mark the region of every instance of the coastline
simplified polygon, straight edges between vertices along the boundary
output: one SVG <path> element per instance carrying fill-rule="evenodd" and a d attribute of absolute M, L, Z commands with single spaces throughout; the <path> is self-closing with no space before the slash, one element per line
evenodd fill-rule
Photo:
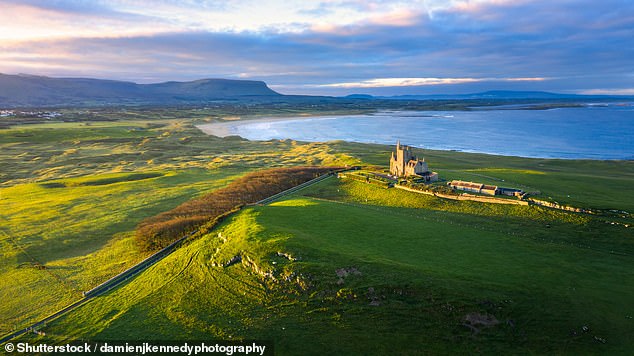
<path fill-rule="evenodd" d="M 281 121 L 291 119 L 289 118 L 256 118 L 254 119 L 244 119 L 224 121 L 195 125 L 195 127 L 201 130 L 206 134 L 223 138 L 228 136 L 237 135 L 233 129 L 238 126 L 245 124 L 246 122 L 251 123 L 259 123 L 266 122 Z"/>
<path fill-rule="evenodd" d="M 546 115 L 530 110 L 513 111 L 514 126 L 510 130 L 456 130 L 453 126 L 461 124 L 476 128 L 490 126 L 503 128 L 508 126 L 508 111 L 489 111 L 485 117 L 476 112 L 460 113 L 452 110 L 451 116 L 442 116 L 443 112 L 432 112 L 437 115 L 383 117 L 377 113 L 363 114 L 316 115 L 228 117 L 221 120 L 196 125 L 203 133 L 223 138 L 229 136 L 241 136 L 249 140 L 290 139 L 307 142 L 343 141 L 369 144 L 392 145 L 399 138 L 418 148 L 437 151 L 448 151 L 499 156 L 540 159 L 634 161 L 634 156 L 622 150 L 618 152 L 605 145 L 597 145 L 596 152 L 581 144 L 576 145 L 575 142 L 589 142 L 586 133 L 591 132 L 613 138 L 610 144 L 614 146 L 614 137 L 623 141 L 625 133 L 615 133 L 614 129 L 598 128 L 591 121 L 597 119 L 593 108 L 591 113 L 586 113 L 585 118 L 586 126 L 590 125 L 588 130 L 570 131 L 570 119 L 554 117 L 552 111 Z M 380 125 L 367 128 L 363 125 L 356 129 L 354 125 L 347 123 L 353 118 L 354 123 L 365 117 L 379 117 L 381 122 L 388 122 L 386 127 L 390 129 L 389 135 Z M 545 133 L 540 136 L 544 123 L 559 122 L 559 132 L 572 133 L 570 137 Z M 433 130 L 435 134 L 426 138 L 425 142 L 421 145 L 419 135 L 414 134 L 417 131 Z M 292 132 L 285 132 L 285 126 L 293 127 Z M 340 118 L 333 123 L 320 121 Z M 371 133 L 375 130 L 383 134 Z M 517 121 L 519 116 L 524 121 Z M 623 121 L 622 117 L 615 117 Z M 374 125 L 378 121 L 372 120 Z"/>
<path fill-rule="evenodd" d="M 295 121 L 314 118 L 320 118 L 356 115 L 357 114 L 342 114 L 340 115 L 311 115 L 276 117 L 266 117 L 246 118 L 234 119 L 196 125 L 194 126 L 206 134 L 223 138 L 229 136 L 238 135 L 233 128 L 247 124 L 272 122 Z"/>
<path fill-rule="evenodd" d="M 223 138 L 231 135 L 230 128 L 231 124 L 230 120 L 226 122 L 222 122 L 208 123 L 194 126 L 203 132 L 208 135 L 215 136 Z"/>

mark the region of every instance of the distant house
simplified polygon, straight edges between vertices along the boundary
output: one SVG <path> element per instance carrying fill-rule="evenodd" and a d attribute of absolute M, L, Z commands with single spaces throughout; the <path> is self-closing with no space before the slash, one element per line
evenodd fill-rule
<path fill-rule="evenodd" d="M 397 177 L 421 177 L 427 182 L 438 181 L 438 173 L 430 171 L 427 164 L 424 159 L 421 160 L 413 155 L 411 147 L 405 145 L 401 145 L 399 140 L 396 147 L 396 152 L 392 152 L 390 160 L 390 175 Z"/>
<path fill-rule="evenodd" d="M 470 192 L 482 194 L 493 195 L 521 196 L 524 192 L 522 190 L 513 188 L 506 188 L 490 185 L 479 183 L 454 180 L 450 182 L 447 185 L 456 190 L 460 190 Z"/>

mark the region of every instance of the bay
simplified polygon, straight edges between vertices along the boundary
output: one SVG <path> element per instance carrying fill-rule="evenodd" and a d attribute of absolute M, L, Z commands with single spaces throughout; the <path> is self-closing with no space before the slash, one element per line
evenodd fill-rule
<path fill-rule="evenodd" d="M 407 111 L 381 112 L 370 115 L 361 115 L 290 118 L 277 120 L 239 121 L 224 123 L 227 134 L 236 135 L 252 140 L 289 139 L 317 142 L 340 140 L 365 143 L 395 144 L 398 139 L 404 144 L 427 149 L 485 153 L 501 155 L 540 158 L 634 160 L 634 106 L 630 104 L 612 105 L 591 105 L 582 107 L 541 110 L 520 110 L 506 109 L 459 111 Z"/>

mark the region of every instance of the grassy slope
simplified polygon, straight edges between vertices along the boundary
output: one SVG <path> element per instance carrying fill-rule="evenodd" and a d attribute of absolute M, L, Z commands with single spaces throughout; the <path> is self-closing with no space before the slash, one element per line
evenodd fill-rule
<path fill-rule="evenodd" d="M 0 298 L 5 301 L 0 306 L 0 334 L 25 326 L 77 300 L 81 293 L 139 261 L 144 257 L 133 241 L 133 228 L 144 218 L 168 210 L 193 197 L 225 185 L 234 178 L 254 169 L 277 165 L 325 164 L 350 159 L 343 155 L 332 153 L 327 145 L 300 145 L 290 142 L 249 143 L 241 140 L 212 138 L 180 121 L 126 121 L 94 123 L 60 123 L 18 126 L 7 130 L 0 130 L 0 244 L 3 252 L 0 258 Z M 38 263 L 47 269 L 37 269 Z"/>
<path fill-rule="evenodd" d="M 3 219 L 0 223 L 1 238 L 4 254 L 2 261 L 0 289 L 4 302 L 0 308 L 3 321 L 2 327 L 3 331 L 23 323 L 36 320 L 46 314 L 53 312 L 81 297 L 81 292 L 87 290 L 140 260 L 144 256 L 137 250 L 132 231 L 140 219 L 161 212 L 165 206 L 174 206 L 201 191 L 224 185 L 228 179 L 235 177 L 240 171 L 209 171 L 167 172 L 162 176 L 145 180 L 127 181 L 105 185 L 47 188 L 37 183 L 23 184 L 2 190 Z M 87 180 L 83 178 L 49 182 L 77 183 Z M 37 269 L 35 263 L 46 266 L 46 269 Z M 124 179 L 128 174 L 117 174 Z M 90 177 L 103 179 L 103 175 Z"/>
<path fill-rule="evenodd" d="M 591 222 L 573 218 L 563 222 L 541 211 L 519 218 L 532 224 L 531 232 L 517 229 L 518 217 L 481 217 L 465 205 L 461 212 L 379 205 L 377 201 L 390 202 L 405 198 L 405 206 L 422 196 L 331 179 L 296 197 L 267 206 L 245 209 L 212 233 L 179 250 L 125 286 L 95 301 L 44 329 L 56 341 L 72 338 L 109 339 L 274 339 L 277 351 L 283 354 L 376 353 L 461 352 L 624 353 L 634 346 L 629 336 L 633 332 L 631 302 L 634 291 L 630 271 L 634 264 L 631 257 L 611 254 L 594 245 L 591 235 L 577 237 L 587 248 L 556 242 L 588 227 Z M 279 281 L 293 272 L 301 277 L 290 282 L 273 282 L 254 273 L 248 266 L 213 267 L 240 253 L 251 258 L 262 269 L 272 271 Z M 467 313 L 493 314 L 501 323 L 475 335 L 462 324 Z M 614 248 L 629 248 L 626 230 L 612 231 Z M 362 272 L 345 277 L 340 285 L 335 269 L 353 267 Z M 276 255 L 279 251 L 299 258 L 295 263 Z M 541 234 L 552 237 L 554 242 L 533 237 Z M 558 225 L 547 228 L 544 221 L 553 221 Z M 606 344 L 595 341 L 594 336 L 608 340 Z M 360 202 L 361 193 L 372 200 Z M 370 300 L 377 300 L 380 306 L 370 306 Z M 588 333 L 581 332 L 584 325 L 591 329 Z"/>

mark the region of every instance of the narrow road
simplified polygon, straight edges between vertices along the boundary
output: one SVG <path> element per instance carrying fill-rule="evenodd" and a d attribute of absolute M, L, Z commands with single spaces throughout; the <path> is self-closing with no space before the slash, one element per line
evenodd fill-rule
<path fill-rule="evenodd" d="M 333 176 L 334 174 L 328 173 L 296 186 L 289 189 L 266 198 L 255 203 L 255 205 L 266 205 L 285 196 L 292 194 L 324 180 L 328 178 Z"/>

